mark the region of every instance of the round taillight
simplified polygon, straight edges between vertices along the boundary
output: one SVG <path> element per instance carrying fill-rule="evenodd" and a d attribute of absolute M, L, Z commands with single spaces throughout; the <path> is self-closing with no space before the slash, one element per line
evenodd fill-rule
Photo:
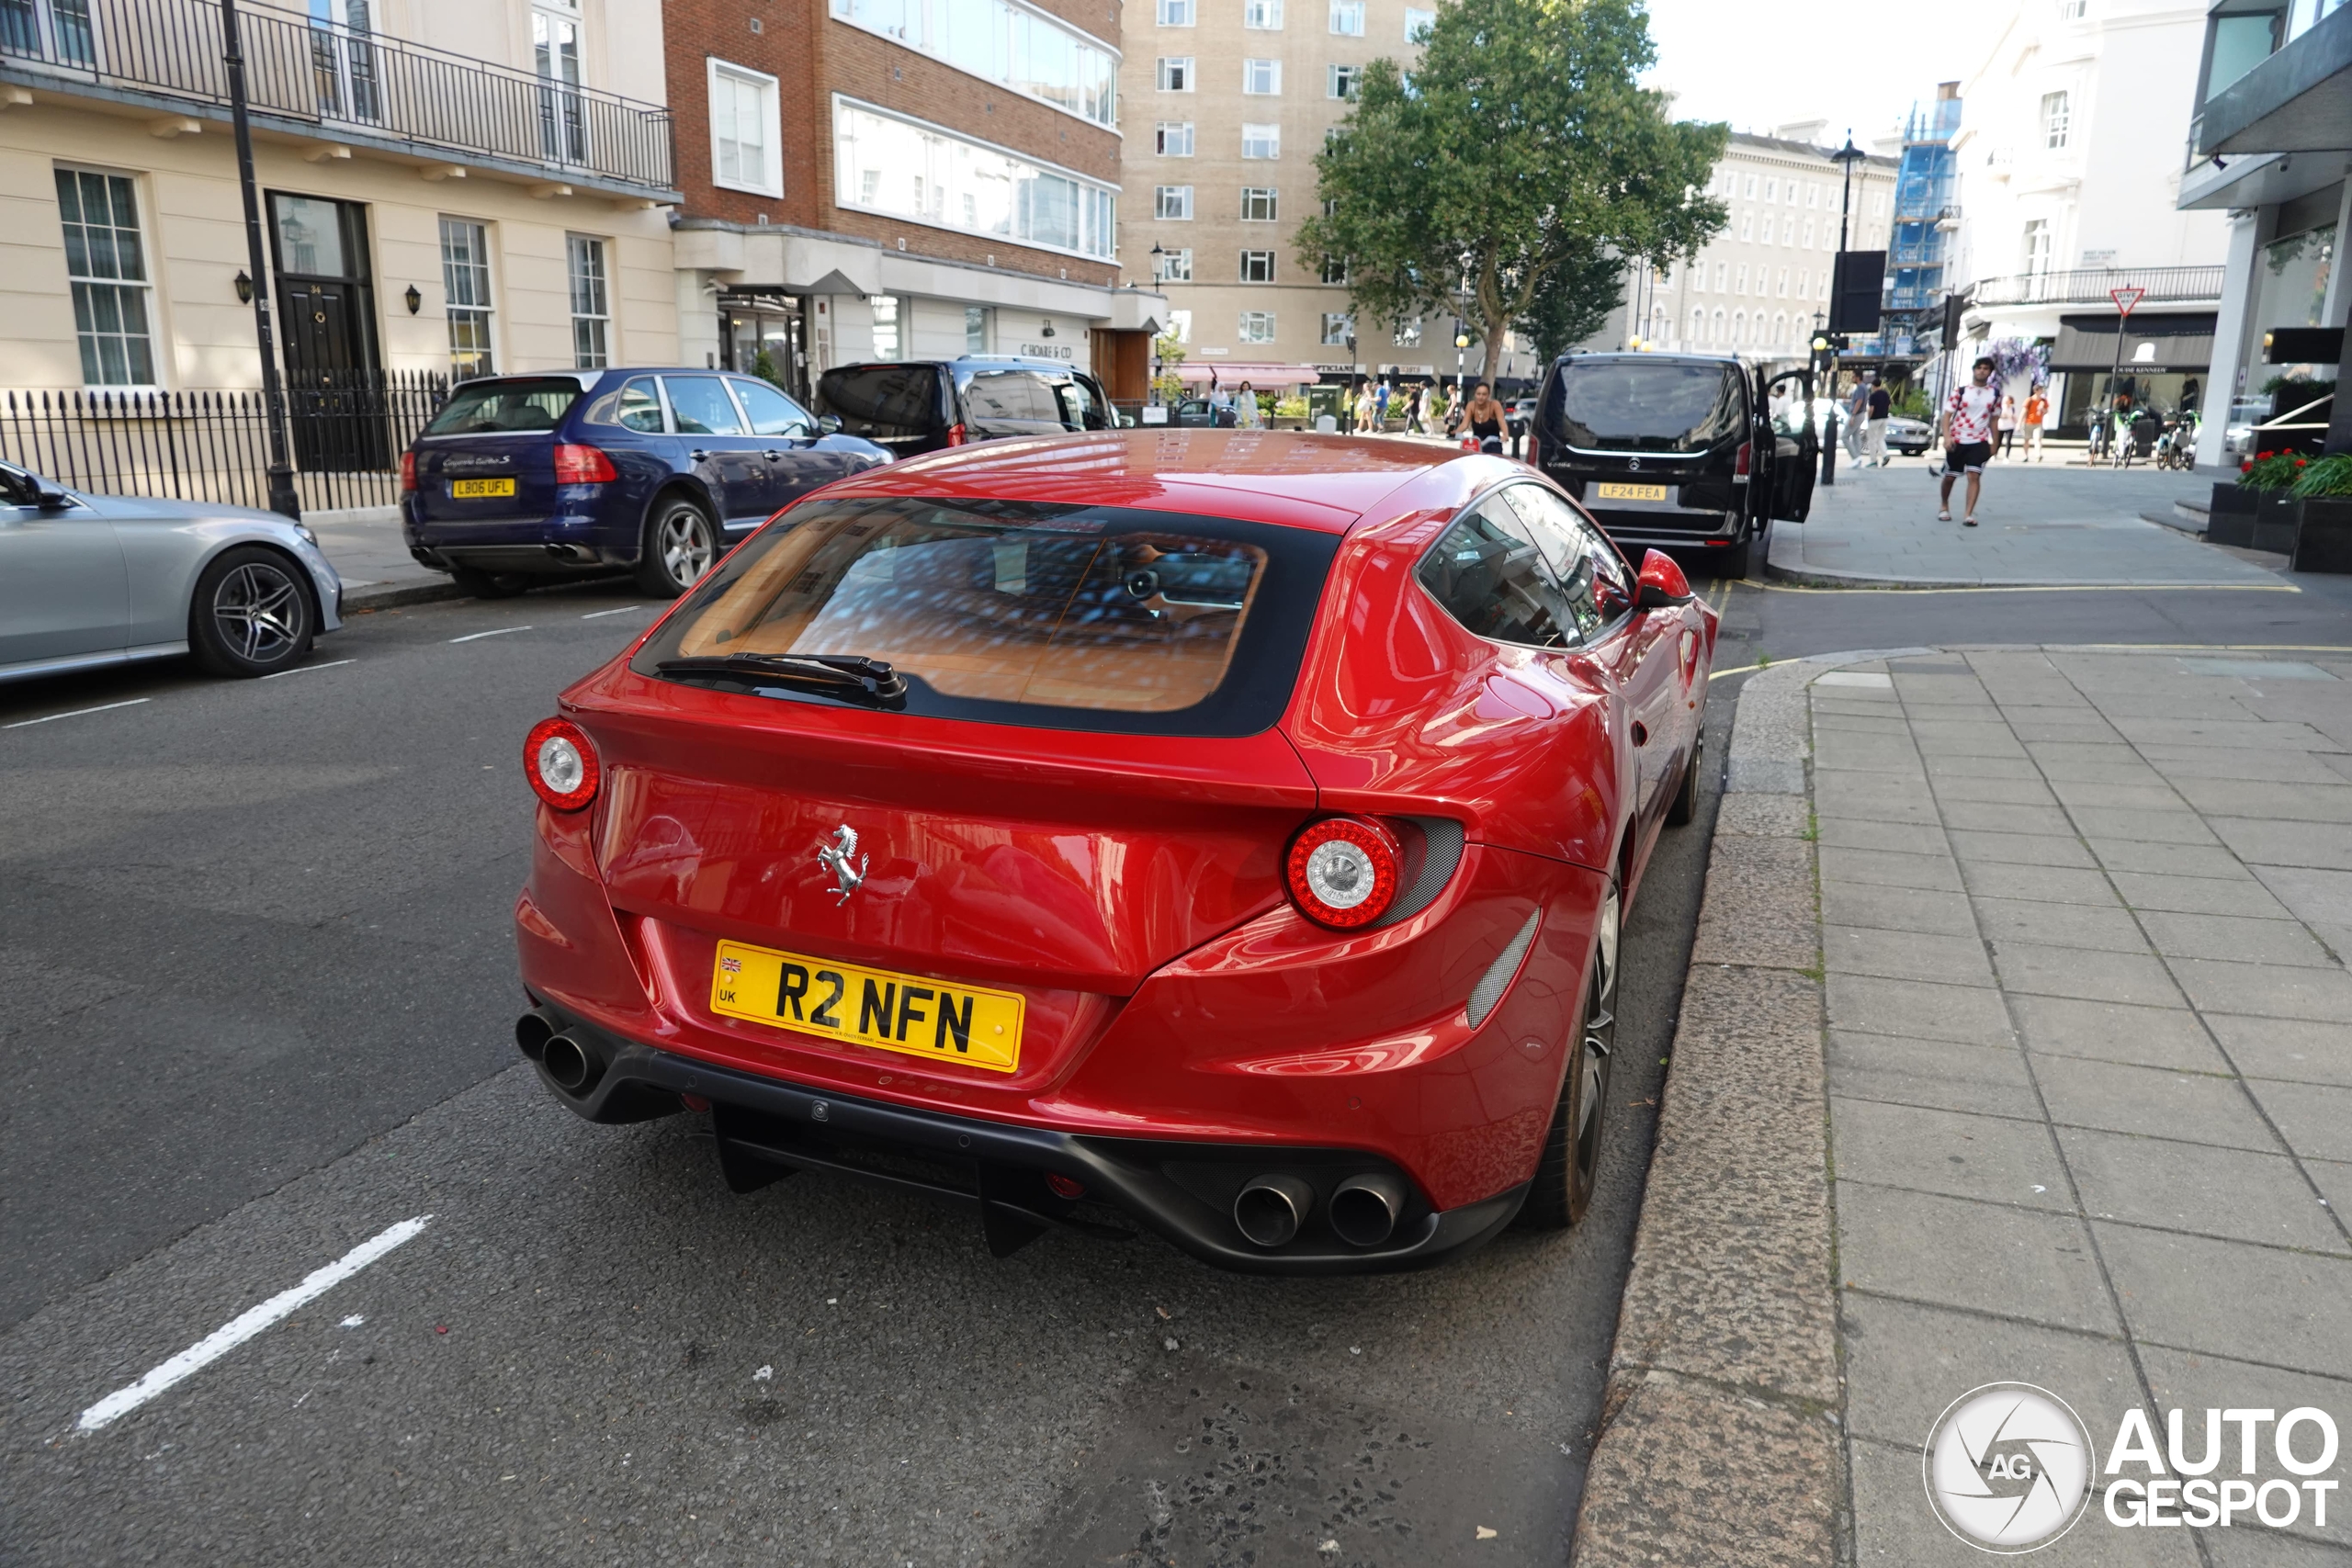
<path fill-rule="evenodd" d="M 1392 906 L 1399 890 L 1403 855 L 1397 838 L 1378 821 L 1344 816 L 1314 822 L 1294 840 L 1285 863 L 1288 892 L 1304 913 L 1319 923 L 1342 930 L 1360 928 L 1376 919 Z"/>
<path fill-rule="evenodd" d="M 592 742 L 577 726 L 563 718 L 550 717 L 533 727 L 525 746 L 525 772 L 535 792 L 553 809 L 569 812 L 583 808 L 594 799 L 600 783 L 600 766 Z"/>

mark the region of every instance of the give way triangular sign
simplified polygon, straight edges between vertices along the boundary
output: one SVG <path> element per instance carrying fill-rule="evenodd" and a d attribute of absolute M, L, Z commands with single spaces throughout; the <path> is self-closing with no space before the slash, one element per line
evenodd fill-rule
<path fill-rule="evenodd" d="M 2147 289 L 2138 287 L 2123 287 L 2110 290 L 2110 296 L 2118 307 L 2119 314 L 2126 318 L 2144 297 Z"/>

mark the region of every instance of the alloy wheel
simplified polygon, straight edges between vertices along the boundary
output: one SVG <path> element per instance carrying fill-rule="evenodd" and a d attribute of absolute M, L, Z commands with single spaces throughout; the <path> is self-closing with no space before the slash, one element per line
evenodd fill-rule
<path fill-rule="evenodd" d="M 267 664 L 284 656 L 301 637 L 306 609 L 300 589 L 287 571 L 264 562 L 251 561 L 238 566 L 222 578 L 214 593 L 211 612 L 222 642 L 233 654 L 251 664 Z"/>
<path fill-rule="evenodd" d="M 1606 895 L 1601 915 L 1596 977 L 1589 994 L 1577 1069 L 1580 1074 L 1574 1152 L 1576 1190 L 1588 1201 L 1597 1182 L 1614 1035 L 1614 993 L 1617 977 L 1622 916 L 1619 890 L 1612 885 Z"/>
<path fill-rule="evenodd" d="M 673 581 L 684 586 L 693 586 L 709 569 L 716 554 L 706 517 L 693 507 L 675 507 L 657 523 L 656 550 Z"/>

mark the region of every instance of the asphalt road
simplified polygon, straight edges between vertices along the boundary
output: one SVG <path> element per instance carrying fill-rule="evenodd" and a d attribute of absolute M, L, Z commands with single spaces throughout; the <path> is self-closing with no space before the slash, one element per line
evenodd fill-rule
<path fill-rule="evenodd" d="M 1477 1547 L 1494 1563 L 1563 1561 L 1615 1319 L 1713 818 L 1667 836 L 1630 920 L 1609 1152 L 1592 1218 L 1564 1238 L 1514 1234 L 1442 1270 L 1374 1280 L 1264 1280 L 1216 1273 L 1151 1238 L 1119 1246 L 1050 1235 L 999 1263 L 959 1213 L 812 1176 L 737 1199 L 720 1184 L 702 1118 L 593 1128 L 553 1103 L 514 1055 L 509 1029 L 520 1001 L 507 923 L 528 840 L 518 739 L 562 684 L 618 648 L 653 612 L 622 590 L 594 588 L 360 615 L 298 674 L 228 684 L 163 668 L 0 690 L 0 1046 L 15 1089 L 0 1108 L 0 1559 L 12 1562 L 768 1562 L 796 1563 L 1423 1563 Z M 430 1216 L 414 1237 L 100 1431 L 77 1431 L 76 1415 L 396 1223 Z M 1727 733 L 1734 679 L 1716 682 L 1715 734 Z"/>

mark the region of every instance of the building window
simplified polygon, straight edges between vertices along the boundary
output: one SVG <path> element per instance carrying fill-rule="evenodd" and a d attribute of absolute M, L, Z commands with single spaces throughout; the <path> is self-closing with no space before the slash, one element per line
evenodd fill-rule
<path fill-rule="evenodd" d="M 830 0 L 832 17 L 942 61 L 956 68 L 1106 127 L 1114 125 L 1117 60 L 1112 51 L 1085 33 L 1014 0 L 954 0 L 953 4 L 921 4 L 914 0 Z M 1171 25 L 1192 26 L 1196 0 L 1175 0 L 1183 20 Z M 1159 14 L 1163 24 L 1170 22 L 1171 7 L 1162 3 Z"/>
<path fill-rule="evenodd" d="M 54 171 L 85 385 L 103 387 L 154 385 L 155 379 L 148 297 L 149 288 L 131 179 L 122 175 L 62 168 Z"/>
<path fill-rule="evenodd" d="M 1193 57 L 1159 57 L 1157 61 L 1157 85 L 1160 92 L 1190 92 L 1193 90 L 1194 76 Z"/>
<path fill-rule="evenodd" d="M 1768 176 L 1763 183 L 1762 199 L 1769 203 L 1778 199 L 1778 181 Z"/>
<path fill-rule="evenodd" d="M 1344 257 L 1326 257 L 1322 261 L 1320 272 L 1321 280 L 1325 285 L 1344 286 L 1348 280 L 1348 263 Z"/>
<path fill-rule="evenodd" d="M 1329 29 L 1331 34 L 1362 37 L 1365 29 L 1365 0 L 1330 0 L 1329 11 Z"/>
<path fill-rule="evenodd" d="M 1328 97 L 1336 100 L 1351 100 L 1356 97 L 1363 77 L 1363 69 L 1360 65 L 1333 64 L 1329 67 Z"/>
<path fill-rule="evenodd" d="M 1805 205 L 1810 209 L 1819 207 L 1820 186 L 1815 182 L 1807 182 L 1805 188 Z"/>
<path fill-rule="evenodd" d="M 1747 264 L 1742 264 L 1736 268 L 1735 289 L 1736 294 L 1745 295 L 1747 290 L 1747 278 L 1748 269 Z"/>
<path fill-rule="evenodd" d="M 1155 187 L 1155 213 L 1157 218 L 1165 220 L 1190 220 L 1193 216 L 1193 186 L 1162 186 Z"/>
<path fill-rule="evenodd" d="M 1239 312 L 1238 341 L 1246 344 L 1272 344 L 1275 339 L 1275 311 L 1254 310 Z"/>
<path fill-rule="evenodd" d="M 1282 61 L 1275 59 L 1252 59 L 1243 61 L 1243 93 L 1254 96 L 1276 96 L 1282 92 Z"/>
<path fill-rule="evenodd" d="M 2048 272 L 2053 246 L 2048 220 L 2037 219 L 2026 222 L 2024 232 L 2024 271 L 2030 276 L 2039 276 Z"/>
<path fill-rule="evenodd" d="M 1325 312 L 1321 314 L 1320 344 L 1345 346 L 1353 333 L 1352 318 L 1344 312 Z"/>
<path fill-rule="evenodd" d="M 609 312 L 605 248 L 602 239 L 573 235 L 566 237 L 575 368 L 605 368 L 610 363 L 608 344 Z"/>
<path fill-rule="evenodd" d="M 838 97 L 834 98 L 835 203 L 945 229 L 1107 260 L 1113 255 L 1115 227 L 1115 187 L 1045 166 L 949 132 Z"/>
<path fill-rule="evenodd" d="M 1188 310 L 1171 310 L 1169 313 L 1169 324 L 1166 335 L 1182 344 L 1188 344 L 1192 341 L 1191 334 L 1192 311 Z"/>
<path fill-rule="evenodd" d="M 1157 259 L 1157 280 L 1163 283 L 1188 283 L 1193 280 L 1193 251 L 1189 248 L 1174 250 L 1163 250 Z"/>
<path fill-rule="evenodd" d="M 1158 0 L 1157 16 L 1159 26 L 1193 28 L 1196 23 L 1195 0 Z"/>
<path fill-rule="evenodd" d="M 1243 187 L 1241 191 L 1241 219 L 1245 221 L 1278 221 L 1278 195 L 1276 187 Z"/>
<path fill-rule="evenodd" d="M 1188 122 L 1159 122 L 1157 128 L 1156 149 L 1160 155 L 1174 157 L 1191 157 L 1194 155 L 1194 124 Z"/>
<path fill-rule="evenodd" d="M 2071 112 L 2069 94 L 2064 90 L 2043 95 L 2041 104 L 2041 115 L 2046 150 L 2063 150 L 2068 145 Z"/>
<path fill-rule="evenodd" d="M 1281 30 L 1283 24 L 1283 0 L 1244 0 L 1243 14 L 1243 25 L 1247 30 Z"/>
<path fill-rule="evenodd" d="M 1806 219 L 1803 231 L 1803 243 L 1805 248 L 1812 248 L 1815 243 L 1815 220 Z"/>
<path fill-rule="evenodd" d="M 714 185 L 771 196 L 782 196 L 781 161 L 776 152 L 780 139 L 777 84 L 775 77 L 711 59 L 707 64 Z"/>
<path fill-rule="evenodd" d="M 1789 289 L 1789 268 L 1782 267 L 1778 270 L 1776 280 L 1776 291 L 1779 297 L 1787 298 Z"/>
<path fill-rule="evenodd" d="M 972 355 L 984 355 L 989 352 L 990 328 L 990 310 L 986 306 L 967 305 L 965 310 L 965 336 L 966 353 Z"/>
<path fill-rule="evenodd" d="M 1244 159 L 1263 160 L 1278 159 L 1280 154 L 1280 125 L 1272 123 L 1245 123 L 1242 127 L 1242 155 Z"/>
<path fill-rule="evenodd" d="M 464 380 L 493 373 L 492 291 L 486 228 L 481 223 L 444 216 L 439 220 L 448 337 L 454 379 Z"/>
<path fill-rule="evenodd" d="M 1808 269 L 1799 268 L 1796 274 L 1795 284 L 1795 297 L 1799 299 L 1808 298 L 1807 288 L 1809 274 Z"/>
<path fill-rule="evenodd" d="M 1428 31 L 1433 27 L 1437 16 L 1434 10 L 1408 7 L 1405 12 L 1404 39 L 1409 44 L 1417 44 L 1423 41 Z"/>
<path fill-rule="evenodd" d="M 1239 280 L 1244 283 L 1270 283 L 1273 281 L 1275 259 L 1275 254 L 1271 251 L 1244 250 L 1241 254 Z"/>
<path fill-rule="evenodd" d="M 902 356 L 901 326 L 901 301 L 895 296 L 875 295 L 869 300 L 872 319 L 873 358 L 895 362 Z"/>
<path fill-rule="evenodd" d="M 1689 341 L 1693 344 L 1703 341 L 1706 313 L 1703 308 L 1695 308 L 1690 311 L 1689 329 Z"/>
<path fill-rule="evenodd" d="M 1417 317 L 1407 322 L 1402 322 L 1397 325 L 1393 335 L 1395 345 L 1400 347 L 1419 347 L 1421 344 L 1423 327 L 1421 320 Z"/>

